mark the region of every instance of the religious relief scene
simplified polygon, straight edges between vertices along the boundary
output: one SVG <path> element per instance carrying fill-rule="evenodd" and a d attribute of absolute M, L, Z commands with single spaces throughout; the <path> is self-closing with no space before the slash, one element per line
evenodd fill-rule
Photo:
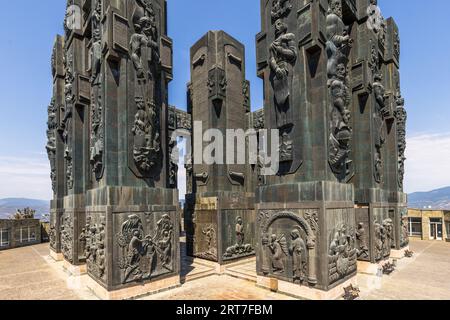
<path fill-rule="evenodd" d="M 5 2 L 3 10 L 14 20 L 26 21 L 31 28 L 9 26 L 2 18 L 4 74 L 2 97 L 5 106 L 1 123 L 0 179 L 0 300 L 185 300 L 183 307 L 167 305 L 162 311 L 164 315 L 213 317 L 219 309 L 191 306 L 191 300 L 213 300 L 223 302 L 223 315 L 276 315 L 282 309 L 292 315 L 304 315 L 302 307 L 276 309 L 274 300 L 450 300 L 450 186 L 448 163 L 450 157 L 449 96 L 450 45 L 443 22 L 448 21 L 450 2 L 444 1 L 332 0 L 60 0 L 37 5 L 29 1 Z M 261 300 L 261 313 L 227 308 L 227 300 Z M 152 318 L 157 310 L 150 305 L 147 312 Z M 136 310 L 123 308 L 129 315 Z"/>

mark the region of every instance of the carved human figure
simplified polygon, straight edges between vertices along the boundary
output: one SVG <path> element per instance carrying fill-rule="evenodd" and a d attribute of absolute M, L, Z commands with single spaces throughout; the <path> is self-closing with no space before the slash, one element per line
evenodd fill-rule
<path fill-rule="evenodd" d="M 127 265 L 124 278 L 124 284 L 132 274 L 135 276 L 132 280 L 135 281 L 142 279 L 142 273 L 139 268 L 139 264 L 141 259 L 141 256 L 144 255 L 144 241 L 141 240 L 141 235 L 139 231 L 135 230 L 133 234 L 132 238 L 128 246 Z"/>
<path fill-rule="evenodd" d="M 358 245 L 358 257 L 361 258 L 368 258 L 368 255 L 369 249 L 367 246 L 366 235 L 366 231 L 364 227 L 364 222 L 363 224 L 362 222 L 358 224 L 358 228 L 356 232 L 356 238 Z"/>
<path fill-rule="evenodd" d="M 162 266 L 166 268 L 170 268 L 172 257 L 171 259 L 172 249 L 172 239 L 171 232 L 166 230 L 167 231 L 164 231 L 163 237 L 159 242 L 159 249 L 161 250 L 160 257 L 162 262 Z"/>
<path fill-rule="evenodd" d="M 236 236 L 237 246 L 242 247 L 244 244 L 244 238 L 245 234 L 244 233 L 243 220 L 240 216 L 236 218 L 236 224 L 235 228 Z"/>
<path fill-rule="evenodd" d="M 386 108 L 386 106 L 385 99 L 386 101 L 385 93 L 385 89 L 382 83 L 381 82 L 383 77 L 382 74 L 378 73 L 374 75 L 374 81 L 372 85 L 373 86 L 373 90 L 376 102 L 377 110 L 383 117 L 388 111 Z"/>
<path fill-rule="evenodd" d="M 291 92 L 292 80 L 292 69 L 297 57 L 295 42 L 295 34 L 287 32 L 288 28 L 287 24 L 280 19 L 275 22 L 275 40 L 270 46 L 270 58 L 269 62 L 272 73 L 271 76 L 271 80 L 274 92 L 277 118 L 277 125 L 279 129 L 290 123 L 291 119 L 288 114 L 289 108 L 289 100 Z"/>
<path fill-rule="evenodd" d="M 284 263 L 284 259 L 288 252 L 286 240 L 284 236 L 281 236 L 279 239 L 275 234 L 271 236 L 271 240 L 269 246 L 268 246 L 272 254 L 272 265 L 273 273 L 279 274 L 284 273 L 285 269 Z"/>
<path fill-rule="evenodd" d="M 92 29 L 93 27 L 92 36 L 93 40 L 91 52 L 91 59 L 92 69 L 91 84 L 94 86 L 100 85 L 100 81 L 99 76 L 101 67 L 102 57 L 101 31 L 101 4 L 102 6 L 101 0 L 97 0 L 97 4 L 92 17 Z"/>
<path fill-rule="evenodd" d="M 155 20 L 154 16 L 143 16 L 135 26 L 136 33 L 131 36 L 130 46 L 131 48 L 131 59 L 135 68 L 137 77 L 139 79 L 144 79 L 146 78 L 153 79 L 153 75 L 151 70 L 155 65 L 160 64 L 159 47 L 157 41 L 158 38 Z M 149 50 L 146 56 L 148 57 L 149 68 L 146 75 L 146 69 L 142 60 L 143 52 L 144 49 Z"/>
<path fill-rule="evenodd" d="M 351 114 L 349 108 L 351 96 L 349 92 L 347 73 L 348 56 L 353 42 L 348 33 L 347 28 L 342 20 L 342 5 L 340 0 L 331 0 L 327 16 L 327 40 L 326 45 L 327 59 L 327 69 L 328 83 L 331 101 L 330 120 L 329 155 L 329 162 L 332 169 L 335 174 L 339 174 L 342 180 L 348 173 L 348 157 L 350 153 L 350 143 L 352 132 L 349 123 Z"/>
<path fill-rule="evenodd" d="M 289 250 L 290 255 L 292 256 L 293 270 L 293 279 L 295 283 L 302 283 L 305 278 L 303 262 L 304 258 L 306 254 L 306 247 L 304 242 L 300 234 L 299 230 L 296 229 L 291 232 L 291 237 L 292 241 Z"/>
<path fill-rule="evenodd" d="M 326 20 L 327 22 L 327 39 L 326 48 L 328 59 L 327 67 L 328 79 L 334 79 L 337 74 L 337 66 L 346 61 L 348 52 L 344 52 L 351 47 L 352 40 L 348 34 L 348 31 L 342 20 L 342 9 L 341 0 L 331 0 L 329 9 Z"/>

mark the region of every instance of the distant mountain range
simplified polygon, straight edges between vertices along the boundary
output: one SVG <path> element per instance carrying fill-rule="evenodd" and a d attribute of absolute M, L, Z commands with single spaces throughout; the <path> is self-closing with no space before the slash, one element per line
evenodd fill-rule
<path fill-rule="evenodd" d="M 427 192 L 418 192 L 409 194 L 408 199 L 410 208 L 421 209 L 427 208 L 439 210 L 450 210 L 450 187 L 443 188 Z M 41 219 L 44 215 L 49 213 L 50 209 L 50 201 L 44 200 L 20 198 L 8 198 L 6 199 L 0 199 L 0 219 L 8 218 L 15 213 L 17 209 L 22 209 L 29 207 L 36 210 L 36 218 Z M 184 200 L 180 200 L 182 207 L 185 202 Z"/>
<path fill-rule="evenodd" d="M 428 209 L 445 210 L 450 210 L 450 187 L 443 188 L 427 192 L 418 192 L 410 194 L 408 200 L 408 204 L 410 208 L 420 209 L 424 209 L 424 208 Z"/>
<path fill-rule="evenodd" d="M 15 213 L 17 209 L 23 209 L 29 207 L 32 209 L 36 210 L 36 214 L 35 218 L 41 219 L 43 215 L 48 214 L 50 210 L 50 201 L 33 199 L 19 198 L 8 198 L 6 199 L 0 199 L 0 219 L 8 218 Z"/>

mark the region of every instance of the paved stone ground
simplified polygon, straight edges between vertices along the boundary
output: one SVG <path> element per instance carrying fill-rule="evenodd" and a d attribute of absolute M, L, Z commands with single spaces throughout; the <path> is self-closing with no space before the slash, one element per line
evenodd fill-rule
<path fill-rule="evenodd" d="M 92 300 L 97 299 L 85 286 L 86 276 L 74 277 L 63 271 L 62 262 L 56 262 L 48 256 L 48 244 L 4 251 L 0 251 L 0 300 Z M 450 243 L 421 241 L 412 241 L 410 247 L 415 253 L 414 258 L 398 260 L 397 270 L 393 274 L 379 278 L 375 276 L 358 275 L 358 281 L 361 291 L 361 299 L 366 300 L 401 300 L 416 299 L 420 300 L 437 299 L 450 300 Z M 255 276 L 255 259 L 249 259 L 238 265 L 234 264 L 229 266 L 226 271 L 226 275 L 213 275 L 214 269 L 210 264 L 198 260 L 186 259 L 183 268 L 182 279 L 184 283 L 182 287 L 155 295 L 143 298 L 145 300 L 165 300 L 172 299 L 189 300 L 204 300 L 208 299 L 225 300 L 290 300 L 290 297 L 256 287 L 254 282 Z"/>
<path fill-rule="evenodd" d="M 389 276 L 384 276 L 381 278 L 362 275 L 358 275 L 358 283 L 361 290 L 361 298 L 365 300 L 450 300 L 450 243 L 412 240 L 410 244 L 410 249 L 415 253 L 413 258 L 405 258 L 398 261 L 396 270 Z"/>

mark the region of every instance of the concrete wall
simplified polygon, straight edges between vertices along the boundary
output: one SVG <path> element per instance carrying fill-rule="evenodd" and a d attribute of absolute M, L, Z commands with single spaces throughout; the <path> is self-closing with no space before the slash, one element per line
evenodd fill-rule
<path fill-rule="evenodd" d="M 33 245 L 41 243 L 41 225 L 39 219 L 27 219 L 25 220 L 0 220 L 0 229 L 9 229 L 10 243 L 9 247 L 0 248 L 0 250 L 4 250 L 9 249 L 26 246 Z M 20 229 L 29 227 L 33 228 L 36 235 L 36 240 L 28 242 L 21 242 L 18 240 L 20 236 Z"/>

